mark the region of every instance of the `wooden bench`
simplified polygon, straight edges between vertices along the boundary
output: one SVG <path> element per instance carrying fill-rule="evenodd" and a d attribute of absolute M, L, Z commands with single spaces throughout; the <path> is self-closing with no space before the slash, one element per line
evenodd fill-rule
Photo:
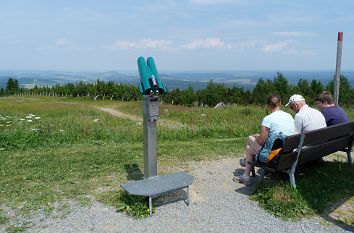
<path fill-rule="evenodd" d="M 351 155 L 354 138 L 354 121 L 351 122 L 340 124 L 307 132 L 300 134 L 292 135 L 287 137 L 283 145 L 283 149 L 272 160 L 267 163 L 263 163 L 257 160 L 255 165 L 260 167 L 261 171 L 260 175 L 262 181 L 266 170 L 280 171 L 284 171 L 288 173 L 292 187 L 296 188 L 295 177 L 296 166 L 317 160 L 325 156 L 339 151 L 343 151 L 347 153 L 348 166 L 352 167 L 352 155 Z"/>

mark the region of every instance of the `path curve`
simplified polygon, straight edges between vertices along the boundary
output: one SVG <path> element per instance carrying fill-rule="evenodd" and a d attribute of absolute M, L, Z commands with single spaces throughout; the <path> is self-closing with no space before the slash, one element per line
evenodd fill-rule
<path fill-rule="evenodd" d="M 106 112 L 116 117 L 128 119 L 134 121 L 138 121 L 142 122 L 143 120 L 143 118 L 132 115 L 127 114 L 115 109 L 110 108 L 98 107 L 94 107 L 97 109 L 101 111 Z M 180 122 L 169 120 L 163 119 L 159 119 L 158 122 L 158 124 L 160 124 L 169 128 L 182 128 L 183 126 Z"/>

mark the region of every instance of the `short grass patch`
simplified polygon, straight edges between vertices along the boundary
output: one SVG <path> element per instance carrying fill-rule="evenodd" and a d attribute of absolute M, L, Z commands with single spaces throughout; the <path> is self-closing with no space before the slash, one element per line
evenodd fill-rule
<path fill-rule="evenodd" d="M 106 192 L 97 196 L 98 200 L 105 204 L 112 206 L 113 206 L 118 210 L 116 211 L 124 212 L 131 216 L 135 218 L 141 218 L 148 217 L 150 212 L 147 199 L 146 197 L 130 195 L 126 192 L 122 190 L 116 190 L 118 191 L 114 191 Z"/>
<path fill-rule="evenodd" d="M 312 164 L 301 169 L 300 175 L 297 176 L 297 189 L 292 189 L 288 180 L 284 180 L 276 184 L 264 184 L 260 185 L 256 193 L 251 198 L 256 201 L 267 210 L 276 216 L 285 219 L 296 219 L 315 214 L 320 214 L 329 215 L 325 212 L 330 206 L 339 201 L 348 199 L 352 197 L 354 193 L 354 168 L 348 168 L 347 163 L 340 161 L 327 161 Z"/>

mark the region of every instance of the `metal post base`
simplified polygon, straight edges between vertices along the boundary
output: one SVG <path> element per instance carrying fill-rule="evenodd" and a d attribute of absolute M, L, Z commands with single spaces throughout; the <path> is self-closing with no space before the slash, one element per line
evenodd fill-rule
<path fill-rule="evenodd" d="M 149 206 L 150 214 L 150 218 L 152 215 L 152 209 L 153 211 L 152 204 L 152 198 L 153 197 L 149 196 Z"/>

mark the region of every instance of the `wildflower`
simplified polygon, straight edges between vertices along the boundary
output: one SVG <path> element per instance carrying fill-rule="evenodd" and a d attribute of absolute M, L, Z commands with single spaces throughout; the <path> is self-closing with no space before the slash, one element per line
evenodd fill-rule
<path fill-rule="evenodd" d="M 38 117 L 33 118 L 37 120 L 41 118 L 37 116 Z"/>
<path fill-rule="evenodd" d="M 27 122 L 31 122 L 33 121 L 29 119 L 28 121 L 27 119 Z"/>
<path fill-rule="evenodd" d="M 21 121 L 22 121 L 26 120 L 23 118 L 18 119 Z"/>
<path fill-rule="evenodd" d="M 3 127 L 5 125 L 1 124 L 0 123 L 0 127 Z"/>
<path fill-rule="evenodd" d="M 99 122 L 99 119 L 95 119 L 93 120 L 95 123 Z"/>
<path fill-rule="evenodd" d="M 29 116 L 34 117 L 36 115 L 33 114 L 29 114 Z"/>
<path fill-rule="evenodd" d="M 140 122 L 136 122 L 136 125 L 140 125 L 139 126 L 143 124 Z"/>
<path fill-rule="evenodd" d="M 12 123 L 12 121 L 7 121 L 6 124 L 8 124 Z"/>
<path fill-rule="evenodd" d="M 65 131 L 61 129 L 61 130 L 58 131 L 63 132 Z"/>
<path fill-rule="evenodd" d="M 201 117 L 205 117 L 207 115 L 205 114 L 201 114 Z"/>
<path fill-rule="evenodd" d="M 10 127 L 12 125 L 7 125 L 5 126 Z"/>
<path fill-rule="evenodd" d="M 31 119 L 33 117 L 31 116 L 26 116 L 26 119 Z"/>

